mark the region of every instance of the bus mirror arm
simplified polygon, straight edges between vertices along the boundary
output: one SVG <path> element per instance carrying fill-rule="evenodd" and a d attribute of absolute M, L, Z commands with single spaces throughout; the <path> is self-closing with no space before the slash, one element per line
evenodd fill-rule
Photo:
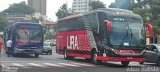
<path fill-rule="evenodd" d="M 107 27 L 105 28 L 107 28 L 107 32 L 111 32 L 112 27 L 112 23 L 108 20 L 104 20 L 104 24 L 105 23 Z"/>

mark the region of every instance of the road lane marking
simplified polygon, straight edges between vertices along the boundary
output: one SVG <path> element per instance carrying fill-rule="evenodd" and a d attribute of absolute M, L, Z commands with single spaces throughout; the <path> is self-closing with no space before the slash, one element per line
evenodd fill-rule
<path fill-rule="evenodd" d="M 40 63 L 45 62 L 43 63 L 48 62 L 54 62 L 52 61 L 0 61 L 4 63 L 14 62 L 15 64 L 15 62 L 18 63 L 29 63 L 33 62 L 36 63 Z"/>
<path fill-rule="evenodd" d="M 12 63 L 12 65 L 23 68 L 31 68 L 24 65 L 17 63 Z"/>
<path fill-rule="evenodd" d="M 71 64 L 65 63 L 57 63 L 59 64 L 67 66 L 70 66 L 79 67 L 79 66 Z"/>
<path fill-rule="evenodd" d="M 96 66 L 94 65 L 81 63 L 74 63 L 76 62 L 72 63 L 73 64 L 84 66 Z"/>
<path fill-rule="evenodd" d="M 35 66 L 42 67 L 44 66 L 39 64 L 33 63 L 27 63 L 30 65 Z"/>
<path fill-rule="evenodd" d="M 3 64 L 1 64 L 2 67 L 7 67 Z"/>
<path fill-rule="evenodd" d="M 59 67 L 63 67 L 63 66 L 51 63 L 42 63 L 48 66 L 54 66 Z"/>
<path fill-rule="evenodd" d="M 18 63 L 12 63 L 12 65 L 20 67 L 24 67 L 25 66 Z"/>

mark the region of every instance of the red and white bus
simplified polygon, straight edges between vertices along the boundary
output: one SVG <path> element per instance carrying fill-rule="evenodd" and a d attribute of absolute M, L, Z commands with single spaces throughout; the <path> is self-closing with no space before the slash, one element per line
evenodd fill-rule
<path fill-rule="evenodd" d="M 80 57 L 91 60 L 93 63 L 98 64 L 102 62 L 103 61 L 116 61 L 121 62 L 123 66 L 127 66 L 131 61 L 141 62 L 144 61 L 144 56 L 146 45 L 146 32 L 142 19 L 139 15 L 133 13 L 132 11 L 120 9 L 98 9 L 93 11 L 92 11 L 85 14 L 78 14 L 69 16 L 59 20 L 56 26 L 56 53 L 64 55 L 65 60 L 66 59 L 72 59 L 75 57 Z"/>

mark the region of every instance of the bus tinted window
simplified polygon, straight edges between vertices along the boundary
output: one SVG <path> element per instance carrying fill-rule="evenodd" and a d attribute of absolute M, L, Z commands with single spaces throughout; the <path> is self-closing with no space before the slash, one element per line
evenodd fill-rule
<path fill-rule="evenodd" d="M 89 22 L 89 23 L 94 31 L 95 30 L 98 28 L 98 21 L 96 13 L 92 13 L 88 15 L 87 14 L 87 18 Z"/>
<path fill-rule="evenodd" d="M 110 40 L 112 45 L 119 45 L 138 46 L 138 45 L 141 46 L 145 45 L 145 36 L 143 31 L 144 27 L 143 29 L 143 24 L 141 20 L 141 19 L 129 17 L 128 17 L 113 16 L 109 17 L 109 18 L 112 23 L 112 30 L 110 34 Z"/>
<path fill-rule="evenodd" d="M 19 25 L 21 26 L 17 27 L 16 31 L 17 35 L 16 37 L 17 45 L 23 45 L 36 43 L 40 43 L 42 40 L 42 38 L 41 38 L 43 35 L 43 30 L 42 32 L 43 29 L 39 26 L 33 25 L 31 26 L 27 25 L 29 26 L 26 25 L 22 26 L 24 25 Z"/>
<path fill-rule="evenodd" d="M 84 29 L 84 25 L 81 18 L 74 18 L 70 19 L 59 21 L 56 29 L 58 30 L 56 31 L 72 31 Z"/>

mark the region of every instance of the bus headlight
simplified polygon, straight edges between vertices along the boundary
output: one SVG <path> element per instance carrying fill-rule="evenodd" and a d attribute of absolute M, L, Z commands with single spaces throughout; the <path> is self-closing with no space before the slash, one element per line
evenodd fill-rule
<path fill-rule="evenodd" d="M 141 54 L 143 54 L 147 51 L 145 50 L 143 50 L 142 49 Z"/>
<path fill-rule="evenodd" d="M 111 49 L 111 52 L 112 50 L 115 54 L 119 54 L 119 51 L 114 49 Z"/>

